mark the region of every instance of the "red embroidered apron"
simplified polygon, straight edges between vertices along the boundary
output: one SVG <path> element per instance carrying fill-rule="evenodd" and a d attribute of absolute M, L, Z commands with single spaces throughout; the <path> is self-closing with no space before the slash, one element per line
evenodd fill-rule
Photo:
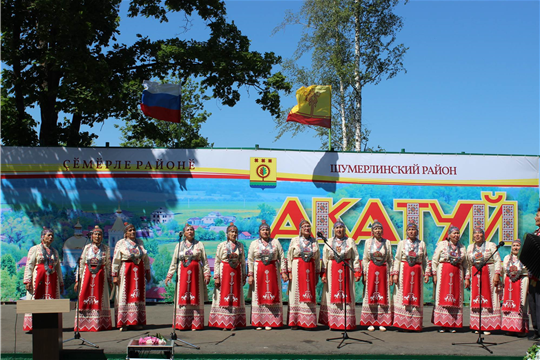
<path fill-rule="evenodd" d="M 367 284 L 368 298 L 368 304 L 373 304 L 388 305 L 387 282 L 387 263 L 379 266 L 372 261 L 370 261 L 368 267 L 368 279 L 369 283 Z"/>
<path fill-rule="evenodd" d="M 259 304 L 275 304 L 280 302 L 279 291 L 281 291 L 278 285 L 278 281 L 276 276 L 277 272 L 276 262 L 275 260 L 266 265 L 261 261 L 257 261 L 257 272 L 256 276 L 257 288 L 257 293 Z"/>
<path fill-rule="evenodd" d="M 303 261 L 300 257 L 297 258 L 298 270 L 299 302 L 312 303 L 316 301 L 316 294 L 315 289 L 316 283 L 315 264 L 313 259 L 308 262 Z"/>
<path fill-rule="evenodd" d="M 421 264 L 415 264 L 414 266 L 410 266 L 405 260 L 403 263 L 403 280 L 402 284 L 403 288 L 403 306 L 420 306 L 420 302 L 422 283 L 422 271 Z"/>
<path fill-rule="evenodd" d="M 182 264 L 178 265 L 181 267 L 180 272 L 179 290 L 178 305 L 197 305 L 199 302 L 199 277 L 200 265 L 198 261 L 193 260 L 186 268 Z"/>
<path fill-rule="evenodd" d="M 83 289 L 82 287 L 80 293 L 79 310 L 100 310 L 103 292 L 104 274 L 104 270 L 102 266 L 96 274 L 92 274 L 89 270 L 87 265 L 85 265 L 85 269 L 84 278 L 85 281 Z"/>
<path fill-rule="evenodd" d="M 240 305 L 240 293 L 242 291 L 241 266 L 240 262 L 236 269 L 232 268 L 228 262 L 222 262 L 223 266 L 221 270 L 221 277 L 220 306 L 225 307 L 233 306 L 236 307 Z"/>
<path fill-rule="evenodd" d="M 345 265 L 344 267 L 343 263 L 338 263 L 332 258 L 331 275 L 331 303 L 344 303 L 345 301 L 349 304 L 351 300 L 350 291 L 350 269 Z"/>
<path fill-rule="evenodd" d="M 459 267 L 447 262 L 443 262 L 445 263 L 441 263 L 442 267 L 441 275 L 439 280 L 440 282 L 440 290 L 438 296 L 440 296 L 439 301 L 439 306 L 452 306 L 457 307 L 461 304 L 459 304 L 461 292 L 461 282 L 462 280 L 459 275 L 460 274 Z"/>

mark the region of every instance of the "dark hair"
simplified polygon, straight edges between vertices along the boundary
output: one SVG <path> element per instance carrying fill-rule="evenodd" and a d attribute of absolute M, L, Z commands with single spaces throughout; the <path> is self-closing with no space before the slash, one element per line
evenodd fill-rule
<path fill-rule="evenodd" d="M 50 228 L 48 228 L 44 226 L 42 232 L 41 231 L 41 236 L 42 238 L 45 234 L 49 233 L 52 233 L 54 236 L 54 231 Z"/>

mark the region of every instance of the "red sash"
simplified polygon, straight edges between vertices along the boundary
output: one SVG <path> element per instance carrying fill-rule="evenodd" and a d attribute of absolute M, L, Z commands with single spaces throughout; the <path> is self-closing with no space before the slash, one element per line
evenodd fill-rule
<path fill-rule="evenodd" d="M 331 303 L 344 303 L 345 301 L 349 304 L 351 300 L 350 291 L 350 270 L 345 264 L 345 268 L 342 263 L 338 263 L 332 258 L 331 275 Z"/>
<path fill-rule="evenodd" d="M 236 307 L 240 306 L 240 295 L 242 290 L 241 264 L 239 263 L 236 269 L 232 268 L 229 263 L 223 261 L 223 267 L 221 270 L 221 279 L 220 306 L 227 307 L 231 306 Z"/>
<path fill-rule="evenodd" d="M 57 274 L 58 273 L 54 272 L 49 275 L 47 275 L 44 264 L 37 264 L 36 274 L 33 286 L 34 288 L 34 299 L 55 299 L 57 292 Z"/>
<path fill-rule="evenodd" d="M 143 260 L 138 263 L 140 264 L 136 264 L 130 261 L 125 261 L 125 270 L 124 274 L 125 278 L 125 287 L 127 303 L 134 303 L 145 302 L 145 272 Z"/>
<path fill-rule="evenodd" d="M 275 304 L 280 302 L 279 291 L 281 291 L 278 285 L 276 261 L 275 260 L 266 265 L 261 261 L 257 261 L 257 272 L 256 276 L 257 286 L 257 293 L 259 304 Z"/>
<path fill-rule="evenodd" d="M 299 302 L 310 303 L 314 303 L 316 300 L 316 294 L 315 289 L 316 283 L 315 264 L 313 259 L 307 263 L 300 258 L 296 258 L 298 266 L 298 275 L 299 297 Z"/>
<path fill-rule="evenodd" d="M 488 268 L 486 265 L 482 270 L 482 291 L 481 289 L 482 297 L 482 309 L 492 309 L 492 297 L 490 285 L 490 280 Z M 480 307 L 479 284 L 480 279 L 480 274 L 474 266 L 472 269 L 473 274 L 477 275 L 472 277 L 471 294 L 471 308 L 477 309 Z"/>
<path fill-rule="evenodd" d="M 442 268 L 440 279 L 437 280 L 440 282 L 440 289 L 438 294 L 439 298 L 439 306 L 451 306 L 456 307 L 460 306 L 460 302 L 461 282 L 459 266 L 450 264 L 452 263 L 445 262 L 441 264 Z"/>
<path fill-rule="evenodd" d="M 420 264 L 416 264 L 411 267 L 407 262 L 403 262 L 403 280 L 402 284 L 403 288 L 403 306 L 420 306 L 420 302 L 422 283 L 422 269 Z"/>
<path fill-rule="evenodd" d="M 85 287 L 81 288 L 79 300 L 79 310 L 100 310 L 103 292 L 104 276 L 104 270 L 102 266 L 96 274 L 92 274 L 89 270 L 87 265 L 85 266 L 84 281 L 84 286 Z"/>
<path fill-rule="evenodd" d="M 521 307 L 521 278 L 514 282 L 513 283 L 507 275 L 505 279 L 503 306 L 502 304 L 502 311 L 509 312 L 519 312 Z"/>
<path fill-rule="evenodd" d="M 367 284 L 368 298 L 368 304 L 373 304 L 388 305 L 387 282 L 387 263 L 379 266 L 374 263 L 370 260 L 368 267 L 368 279 L 369 283 Z"/>
<path fill-rule="evenodd" d="M 180 273 L 179 286 L 179 292 L 178 305 L 197 305 L 199 302 L 199 277 L 200 265 L 198 261 L 192 261 L 186 268 L 182 264 L 178 265 L 181 267 Z"/>

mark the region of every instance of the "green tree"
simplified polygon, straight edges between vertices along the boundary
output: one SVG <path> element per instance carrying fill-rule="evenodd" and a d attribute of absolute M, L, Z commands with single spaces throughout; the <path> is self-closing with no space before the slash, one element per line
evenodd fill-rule
<path fill-rule="evenodd" d="M 1 257 L 1 266 L 0 266 L 2 270 L 6 270 L 10 276 L 16 276 L 17 272 L 16 266 L 16 262 L 11 254 L 6 254 Z"/>
<path fill-rule="evenodd" d="M 144 246 L 148 253 L 148 256 L 154 258 L 155 260 L 159 253 L 159 246 L 157 241 L 153 238 L 143 239 Z"/>
<path fill-rule="evenodd" d="M 115 127 L 120 128 L 123 141 L 120 146 L 133 147 L 166 147 L 171 148 L 175 147 L 186 148 L 206 147 L 210 145 L 207 138 L 201 136 L 200 131 L 202 124 L 207 120 L 211 113 L 204 111 L 204 101 L 210 99 L 208 96 L 204 95 L 204 90 L 199 84 L 188 78 L 182 85 L 182 92 L 181 123 L 174 123 L 153 119 L 147 118 L 142 112 L 137 109 L 124 119 L 126 125 L 120 126 L 115 124 Z M 171 83 L 179 83 L 178 79 L 175 81 L 165 81 Z"/>
<path fill-rule="evenodd" d="M 17 292 L 16 276 L 11 276 L 7 270 L 1 269 L 0 274 L 1 292 L 0 299 L 3 301 L 13 301 L 18 299 Z"/>
<path fill-rule="evenodd" d="M 261 211 L 257 217 L 258 219 L 265 220 L 268 224 L 269 226 L 273 221 L 273 220 L 276 215 L 276 210 L 271 206 L 267 204 L 263 203 L 258 205 L 258 209 Z"/>
<path fill-rule="evenodd" d="M 80 131 L 82 123 L 91 126 L 113 117 L 124 118 L 136 113 L 144 79 L 163 79 L 170 76 L 178 77 L 182 82 L 189 78 L 201 79 L 201 86 L 209 90 L 215 99 L 228 106 L 234 106 L 240 99 L 240 88 L 246 87 L 258 93 L 256 103 L 276 117 L 279 112 L 279 90 L 289 91 L 290 87 L 282 74 L 273 72 L 272 68 L 282 60 L 272 52 L 262 53 L 250 50 L 250 41 L 233 23 L 228 21 L 224 2 L 220 0 L 187 1 L 179 0 L 155 1 L 129 0 L 128 17 L 141 16 L 167 22 L 172 14 L 184 14 L 186 23 L 198 18 L 206 25 L 208 32 L 207 40 L 179 38 L 152 40 L 141 33 L 132 45 L 118 42 L 121 0 L 72 1 L 68 0 L 44 0 L 40 1 L 2 0 L 2 60 L 7 65 L 2 72 L 2 88 L 7 90 L 2 94 L 1 111 L 4 130 L 1 135 L 3 144 L 34 145 L 37 138 L 40 146 L 55 146 L 61 144 L 72 146 L 90 145 L 96 134 Z M 32 128 L 38 122 L 29 116 L 26 109 L 37 105 L 40 110 L 39 132 Z"/>
<path fill-rule="evenodd" d="M 214 221 L 214 225 L 217 226 L 221 226 L 225 223 L 224 222 L 222 218 L 218 218 Z"/>
<path fill-rule="evenodd" d="M 340 122 L 333 122 L 332 127 L 333 133 L 332 146 L 339 150 L 372 151 L 382 151 L 381 147 L 371 148 L 367 146 L 369 131 L 362 127 L 362 90 L 365 85 L 379 83 L 384 76 L 391 78 L 404 70 L 402 60 L 407 49 L 402 44 L 394 45 L 396 37 L 402 26 L 402 19 L 392 12 L 399 0 L 306 0 L 298 14 L 288 12 L 285 19 L 276 31 L 288 25 L 303 24 L 304 31 L 293 58 L 284 63 L 285 72 L 290 76 L 295 86 L 308 86 L 313 84 L 332 85 L 333 90 L 333 112 L 338 114 L 332 118 L 340 118 Z M 304 125 L 284 122 L 290 109 L 286 109 L 276 121 L 279 128 L 278 138 L 286 132 L 292 131 L 293 135 L 306 129 Z M 307 69 L 297 65 L 297 61 L 305 54 L 311 54 L 311 68 Z M 318 135 L 323 138 L 326 134 L 326 129 L 316 127 Z"/>

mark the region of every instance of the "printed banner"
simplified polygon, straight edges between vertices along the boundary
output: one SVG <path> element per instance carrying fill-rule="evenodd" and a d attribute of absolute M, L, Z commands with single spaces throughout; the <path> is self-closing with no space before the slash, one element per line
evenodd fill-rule
<path fill-rule="evenodd" d="M 372 221 L 377 220 L 384 226 L 384 236 L 394 245 L 404 238 L 406 224 L 413 221 L 419 224 L 419 238 L 426 242 L 430 258 L 438 241 L 445 239 L 450 225 L 459 226 L 464 246 L 472 242 L 472 227 L 483 226 L 488 241 L 506 241 L 500 253 L 507 254 L 512 240 L 534 230 L 534 216 L 538 207 L 539 159 L 534 156 L 500 156 L 315 152 L 263 150 L 86 148 L 49 148 L 1 147 L 2 168 L 1 209 L 2 301 L 22 297 L 24 287 L 19 286 L 20 272 L 25 268 L 28 249 L 39 241 L 42 226 L 55 229 L 53 246 L 59 250 L 68 292 L 77 259 L 88 240 L 87 234 L 97 224 L 104 230 L 104 242 L 112 248 L 123 235 L 123 222 L 128 221 L 135 225 L 152 259 L 153 282 L 147 291 L 148 297 L 163 298 L 163 284 L 180 231 L 187 223 L 194 226 L 197 239 L 204 243 L 212 269 L 217 244 L 225 239 L 226 226 L 233 221 L 239 227 L 239 239 L 248 248 L 251 241 L 258 239 L 258 228 L 262 220 L 272 225 L 272 237 L 280 239 L 286 252 L 290 238 L 298 235 L 300 219 L 310 220 L 314 234 L 319 231 L 331 237 L 333 224 L 340 218 L 345 222 L 347 234 L 356 241 L 361 257 L 365 239 L 370 238 Z M 428 291 L 424 301 L 431 301 Z"/>

